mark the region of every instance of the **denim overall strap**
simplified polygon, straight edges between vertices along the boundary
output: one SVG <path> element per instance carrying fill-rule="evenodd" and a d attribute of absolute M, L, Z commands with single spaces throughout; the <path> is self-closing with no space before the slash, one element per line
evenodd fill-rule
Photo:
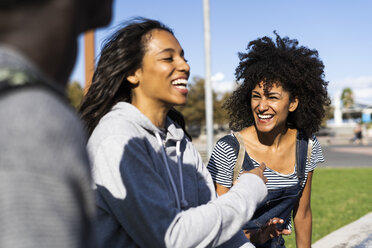
<path fill-rule="evenodd" d="M 299 131 L 297 132 L 296 145 L 296 164 L 297 170 L 296 170 L 299 183 L 302 186 L 305 179 L 305 173 L 306 163 L 308 152 L 308 138 L 303 132 Z"/>

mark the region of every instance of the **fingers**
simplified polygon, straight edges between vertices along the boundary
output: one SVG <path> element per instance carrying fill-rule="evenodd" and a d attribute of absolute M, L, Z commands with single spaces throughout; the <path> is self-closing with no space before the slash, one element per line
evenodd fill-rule
<path fill-rule="evenodd" d="M 253 169 L 246 172 L 246 173 L 250 173 L 254 174 L 258 176 L 262 179 L 265 184 L 266 182 L 267 184 L 268 180 L 264 175 L 264 171 L 266 168 L 266 167 L 265 163 L 261 163 L 259 166 Z"/>
<path fill-rule="evenodd" d="M 279 224 L 283 224 L 285 220 L 275 217 L 271 219 L 267 222 L 267 226 L 269 226 Z M 276 228 L 275 227 L 276 231 L 276 234 L 279 235 L 289 235 L 291 234 L 291 230 L 287 229 L 284 229 L 280 230 Z"/>
<path fill-rule="evenodd" d="M 262 170 L 262 178 L 265 184 L 269 181 L 268 180 L 264 175 L 263 172 L 264 172 L 266 168 L 266 164 L 263 162 L 258 166 L 260 167 L 256 167 L 261 170 Z"/>
<path fill-rule="evenodd" d="M 278 232 L 278 235 L 290 235 L 291 234 L 291 230 L 287 229 L 283 229 L 282 231 Z"/>
<path fill-rule="evenodd" d="M 276 217 L 275 217 L 271 219 L 270 219 L 269 223 L 274 224 L 279 224 L 277 223 L 282 224 L 284 223 L 284 220 Z"/>
<path fill-rule="evenodd" d="M 265 171 L 266 167 L 266 165 L 263 161 L 258 168 L 259 168 L 263 171 Z"/>

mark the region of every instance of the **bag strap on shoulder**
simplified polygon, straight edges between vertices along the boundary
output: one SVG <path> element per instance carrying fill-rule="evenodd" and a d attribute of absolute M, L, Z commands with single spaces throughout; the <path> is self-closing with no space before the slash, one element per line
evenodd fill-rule
<path fill-rule="evenodd" d="M 0 68 L 0 94 L 4 94 L 12 91 L 17 89 L 35 87 L 39 87 L 44 88 L 54 93 L 64 99 L 65 95 L 64 88 L 52 83 L 41 80 L 39 80 L 33 76 L 23 71 L 19 70 L 15 70 L 8 68 Z"/>
<path fill-rule="evenodd" d="M 244 142 L 242 136 L 237 132 L 233 132 L 234 136 L 230 134 L 223 137 L 219 140 L 226 143 L 231 146 L 237 159 L 234 165 L 233 176 L 233 182 L 236 180 L 239 175 L 241 168 L 244 168 L 244 170 L 249 170 L 254 168 L 254 166 L 250 159 L 248 154 L 246 152 Z"/>
<path fill-rule="evenodd" d="M 239 150 L 236 163 L 235 163 L 233 175 L 233 181 L 234 183 L 237 179 L 240 173 L 240 171 L 242 167 L 244 159 L 244 154 L 245 156 L 246 151 L 243 138 L 239 132 L 234 132 L 234 135 L 239 143 Z"/>

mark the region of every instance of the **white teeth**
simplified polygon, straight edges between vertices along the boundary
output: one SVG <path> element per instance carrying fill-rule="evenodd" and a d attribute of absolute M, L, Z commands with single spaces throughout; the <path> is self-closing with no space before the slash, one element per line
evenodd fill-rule
<path fill-rule="evenodd" d="M 186 88 L 188 81 L 185 79 L 177 79 L 173 81 L 172 80 L 172 85 L 176 86 L 177 88 L 184 89 Z"/>
<path fill-rule="evenodd" d="M 261 119 L 269 119 L 273 116 L 271 115 L 264 115 L 258 114 L 258 117 Z"/>
<path fill-rule="evenodd" d="M 177 88 L 182 89 L 187 89 L 186 85 L 173 85 Z"/>

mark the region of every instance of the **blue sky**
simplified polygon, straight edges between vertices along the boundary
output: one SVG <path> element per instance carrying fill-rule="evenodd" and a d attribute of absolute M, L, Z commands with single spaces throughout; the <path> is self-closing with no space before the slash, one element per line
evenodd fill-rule
<path fill-rule="evenodd" d="M 211 45 L 212 74 L 214 79 L 213 88 L 217 91 L 225 91 L 233 87 L 235 69 L 239 61 L 236 53 L 245 50 L 248 42 L 262 36 L 272 36 L 275 29 L 281 36 L 286 36 L 298 40 L 300 44 L 317 50 L 325 66 L 325 77 L 329 84 L 328 88 L 330 95 L 334 97 L 346 87 L 352 87 L 357 102 L 368 103 L 372 104 L 372 14 L 372 1 L 368 0 L 279 0 L 210 0 Z M 203 13 L 203 0 L 180 1 L 176 0 L 141 0 L 133 1 L 115 0 L 114 5 L 114 15 L 110 26 L 96 31 L 96 56 L 98 56 L 103 40 L 113 33 L 122 22 L 136 16 L 141 16 L 159 20 L 171 27 L 184 50 L 191 67 L 191 78 L 195 76 L 204 77 L 205 73 L 204 58 Z M 84 83 L 83 41 L 82 36 L 79 40 L 80 51 L 71 79 Z"/>

